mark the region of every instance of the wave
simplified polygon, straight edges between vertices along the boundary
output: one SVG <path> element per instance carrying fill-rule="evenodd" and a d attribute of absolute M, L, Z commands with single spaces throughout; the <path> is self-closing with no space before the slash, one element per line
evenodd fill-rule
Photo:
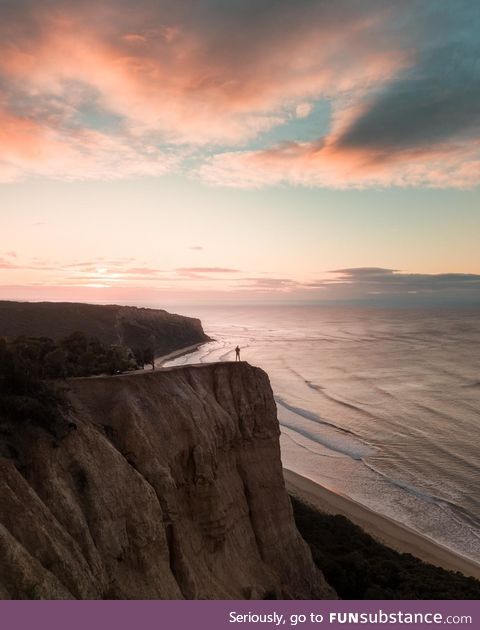
<path fill-rule="evenodd" d="M 300 430 L 296 427 L 292 427 L 285 423 L 281 423 L 281 427 L 288 429 L 289 433 L 282 431 L 282 435 L 288 438 L 295 444 L 301 448 L 310 452 L 317 456 L 335 459 L 337 459 L 344 453 L 340 453 L 340 455 L 326 453 L 322 453 L 318 451 L 295 439 L 290 433 L 290 432 L 295 433 L 304 437 L 310 440 L 312 440 L 311 436 L 308 432 Z M 316 439 L 314 443 L 319 443 Z"/>
<path fill-rule="evenodd" d="M 305 384 L 306 386 L 335 403 L 352 409 L 366 416 L 371 419 L 378 420 L 378 418 L 358 405 L 378 406 L 371 403 L 366 403 L 362 401 L 345 401 L 327 392 L 325 387 L 317 384 L 310 380 L 305 378 L 304 376 L 290 366 L 286 365 L 287 369 Z"/>
<path fill-rule="evenodd" d="M 373 446 L 365 441 L 353 432 L 323 419 L 313 412 L 297 407 L 291 405 L 279 397 L 275 396 L 276 403 L 289 412 L 303 418 L 320 425 L 330 428 L 333 432 L 320 435 L 305 427 L 291 422 L 284 415 L 279 418 L 280 424 L 312 441 L 322 445 L 331 450 L 342 454 L 356 460 L 361 460 L 363 457 L 377 453 L 377 449 Z"/>
<path fill-rule="evenodd" d="M 467 510 L 453 501 L 444 498 L 401 480 L 393 478 L 370 463 L 365 459 L 379 451 L 366 442 L 352 431 L 343 428 L 322 418 L 314 412 L 291 405 L 276 395 L 277 405 L 296 415 L 332 430 L 331 434 L 325 433 L 320 435 L 282 417 L 280 423 L 295 435 L 295 433 L 336 453 L 347 456 L 358 462 L 393 486 L 425 502 L 434 504 L 440 509 L 447 512 L 459 525 L 466 527 L 475 539 L 480 540 L 480 520 Z M 303 448 L 312 452 L 319 456 L 335 457 L 335 455 L 322 454 L 295 440 L 293 436 L 289 435 L 290 439 Z"/>
<path fill-rule="evenodd" d="M 391 484 L 423 500 L 434 504 L 443 509 L 447 508 L 449 512 L 455 519 L 459 523 L 467 526 L 473 535 L 480 540 L 480 520 L 463 507 L 452 501 L 428 492 L 401 480 L 395 479 L 364 460 L 362 460 L 363 464 L 370 470 L 384 479 Z"/>
<path fill-rule="evenodd" d="M 456 421 L 456 418 L 450 414 L 440 410 L 440 409 L 434 407 L 434 406 L 419 402 L 413 403 L 416 409 L 419 409 L 426 413 L 431 415 L 437 418 L 441 418 L 451 424 Z"/>
<path fill-rule="evenodd" d="M 367 411 L 358 405 L 365 404 L 358 401 L 358 404 L 354 404 L 354 402 L 345 401 L 327 392 L 325 388 L 316 385 L 310 382 L 306 382 L 308 386 L 316 391 L 326 398 L 335 403 L 345 407 L 353 410 L 356 412 L 368 417 L 370 419 L 378 420 L 378 418 L 373 414 Z"/>

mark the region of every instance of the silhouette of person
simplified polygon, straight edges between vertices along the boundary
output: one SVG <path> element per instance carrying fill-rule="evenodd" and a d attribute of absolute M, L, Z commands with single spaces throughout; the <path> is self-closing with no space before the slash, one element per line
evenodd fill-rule
<path fill-rule="evenodd" d="M 240 347 L 237 345 L 235 349 L 236 361 L 240 361 Z"/>

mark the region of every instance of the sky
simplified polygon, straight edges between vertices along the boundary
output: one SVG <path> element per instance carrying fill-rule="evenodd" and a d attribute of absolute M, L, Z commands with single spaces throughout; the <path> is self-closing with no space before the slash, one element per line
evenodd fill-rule
<path fill-rule="evenodd" d="M 160 306 L 196 302 L 362 302 L 388 304 L 480 304 L 480 38 L 480 5 L 469 0 L 261 0 L 137 0 L 135 7 L 126 0 L 0 0 L 0 299 L 88 301 Z"/>

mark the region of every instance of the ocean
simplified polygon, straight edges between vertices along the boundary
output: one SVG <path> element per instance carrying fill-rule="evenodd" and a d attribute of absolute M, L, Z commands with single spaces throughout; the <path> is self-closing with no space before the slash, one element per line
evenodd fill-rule
<path fill-rule="evenodd" d="M 166 365 L 173 365 L 234 359 L 234 347 L 240 345 L 242 359 L 265 370 L 269 375 L 276 401 L 281 429 L 282 462 L 284 466 L 405 525 L 471 559 L 480 562 L 480 310 L 450 309 L 423 310 L 320 306 L 237 306 L 212 308 L 199 307 L 183 308 L 181 313 L 200 317 L 207 333 L 216 340 L 193 353 L 171 361 Z"/>

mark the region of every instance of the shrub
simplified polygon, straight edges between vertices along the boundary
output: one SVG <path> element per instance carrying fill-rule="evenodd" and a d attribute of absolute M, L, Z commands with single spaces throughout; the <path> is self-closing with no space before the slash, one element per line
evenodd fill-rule
<path fill-rule="evenodd" d="M 292 497 L 292 503 L 297 528 L 310 547 L 314 561 L 342 599 L 480 599 L 480 581 L 467 577 L 458 572 L 448 571 L 425 563 L 409 554 L 399 553 L 379 543 L 343 516 L 327 515 Z"/>

